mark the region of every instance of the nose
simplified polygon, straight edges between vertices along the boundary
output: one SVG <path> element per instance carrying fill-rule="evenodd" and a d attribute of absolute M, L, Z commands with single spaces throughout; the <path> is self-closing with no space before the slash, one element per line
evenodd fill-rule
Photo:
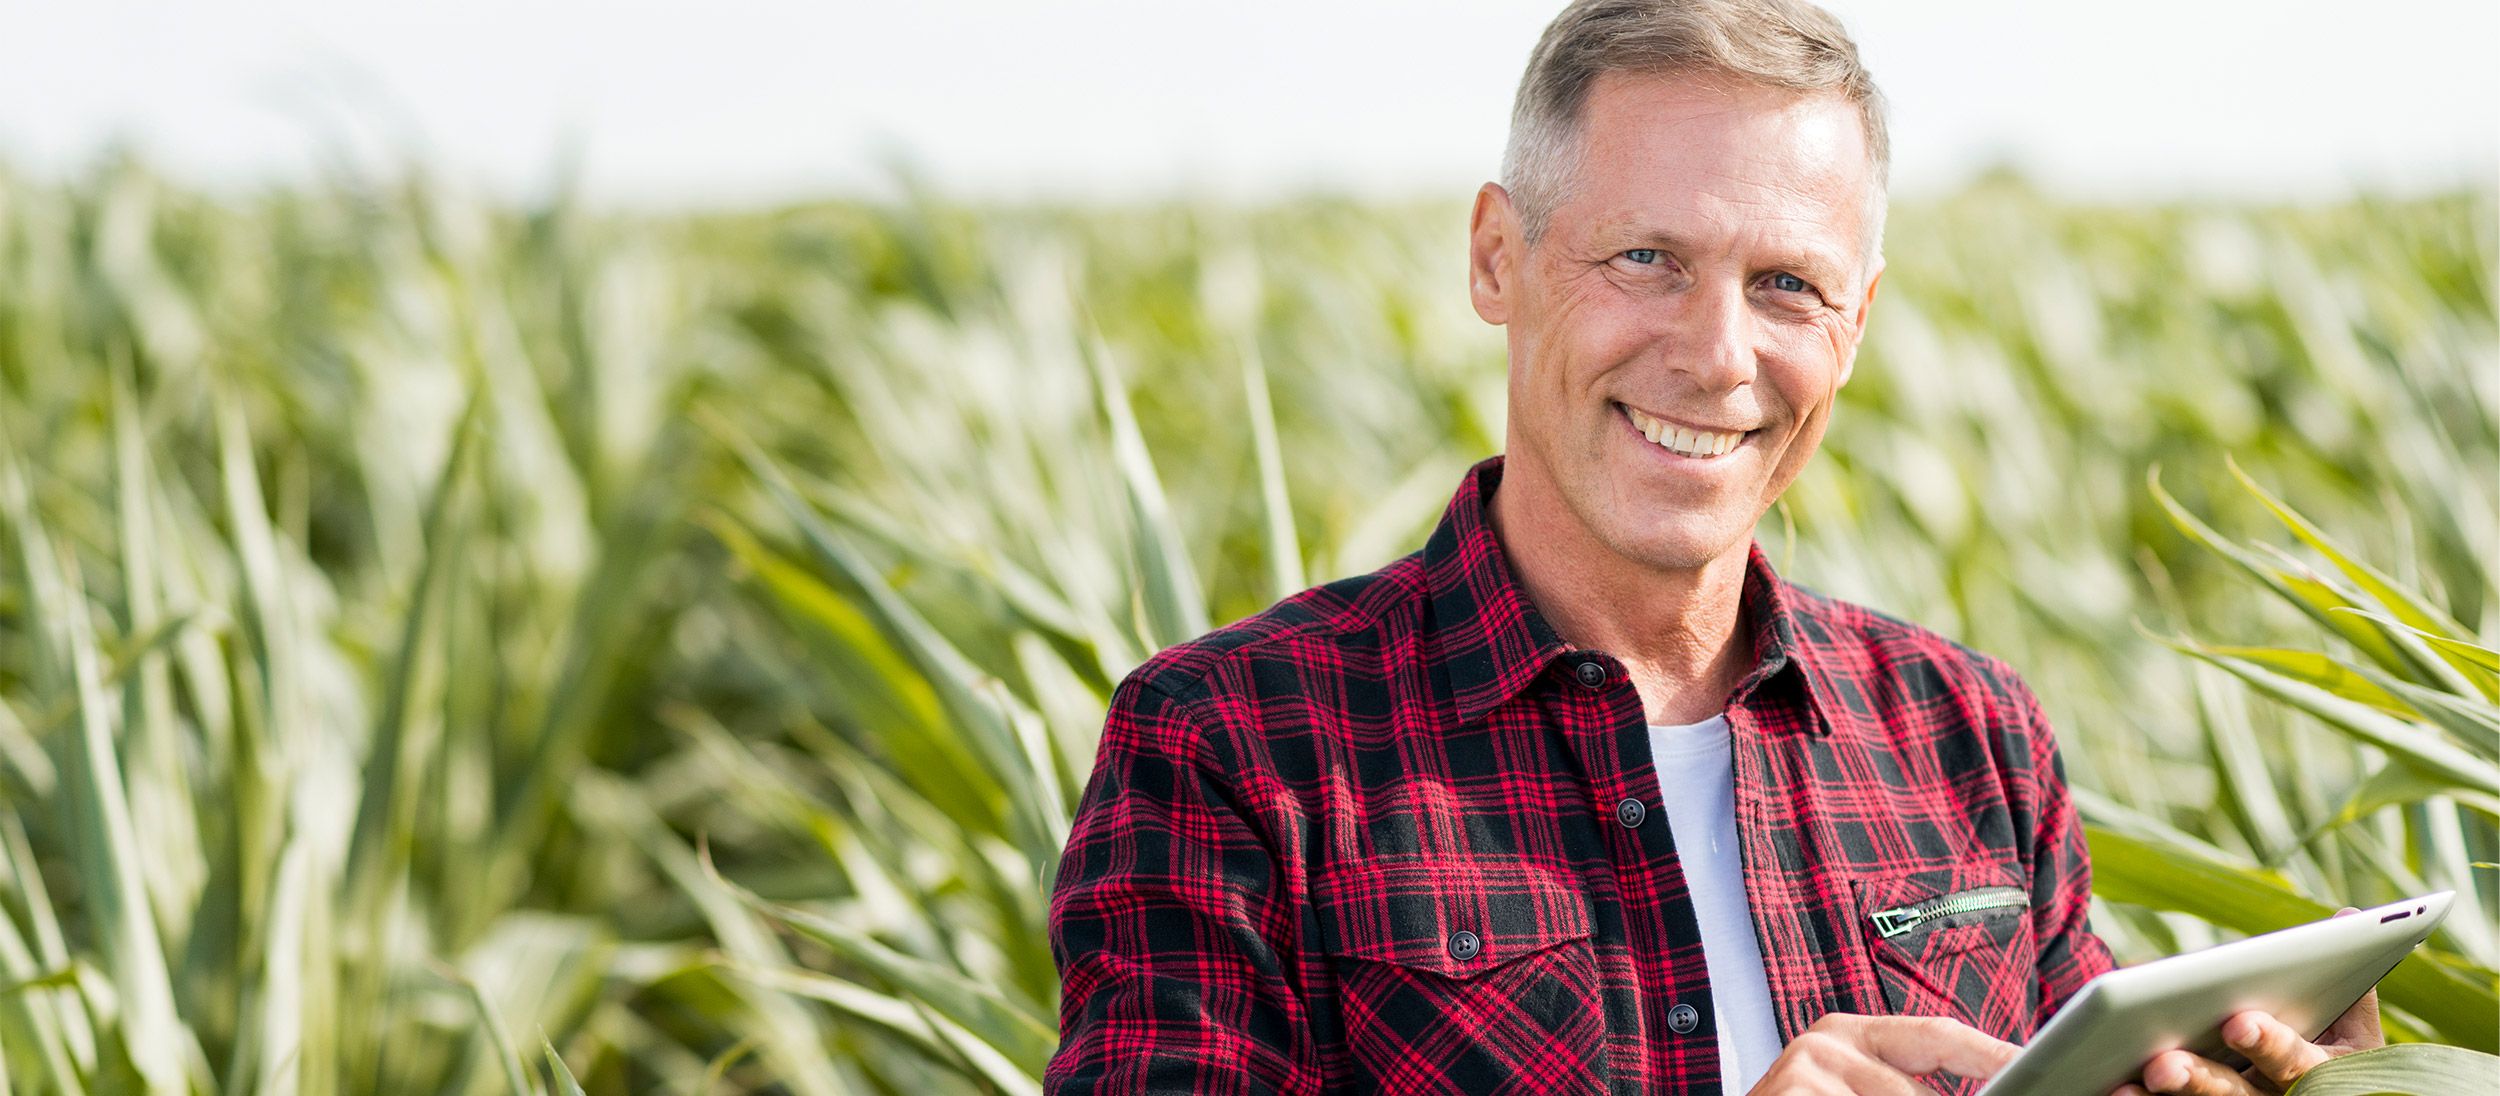
<path fill-rule="evenodd" d="M 1683 296 L 1670 345 L 1670 368 L 1689 376 L 1696 387 L 1711 393 L 1730 391 L 1753 380 L 1756 372 L 1754 317 L 1741 285 L 1696 286 Z"/>

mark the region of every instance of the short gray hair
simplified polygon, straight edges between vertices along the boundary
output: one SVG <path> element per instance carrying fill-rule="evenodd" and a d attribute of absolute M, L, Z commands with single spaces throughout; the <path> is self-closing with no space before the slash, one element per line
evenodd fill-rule
<path fill-rule="evenodd" d="M 1694 73 L 1724 75 L 1749 83 L 1807 93 L 1832 93 L 1859 109 L 1872 165 L 1865 257 L 1870 267 L 1880 251 L 1890 153 L 1884 101 L 1839 19 L 1806 0 L 1574 0 L 1544 31 L 1518 87 L 1501 178 L 1523 220 L 1530 244 L 1542 236 L 1552 211 L 1564 199 L 1581 155 L 1580 129 L 1587 96 L 1601 74 L 1618 71 L 1654 75 Z"/>

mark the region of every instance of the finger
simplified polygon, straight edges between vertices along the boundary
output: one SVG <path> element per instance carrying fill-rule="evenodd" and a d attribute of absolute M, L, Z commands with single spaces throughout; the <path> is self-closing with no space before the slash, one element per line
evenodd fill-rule
<path fill-rule="evenodd" d="M 2147 1063 L 2142 1072 L 2144 1086 L 2154 1093 L 2170 1096 L 2261 1096 L 2258 1089 L 2233 1070 L 2183 1049 L 2163 1052 Z"/>
<path fill-rule="evenodd" d="M 2313 1044 L 2266 1012 L 2250 1010 L 2229 1017 L 2221 1028 L 2225 1043 L 2246 1057 L 2257 1070 L 2279 1085 L 2287 1085 L 2330 1057 L 2327 1051 Z"/>
<path fill-rule="evenodd" d="M 2374 987 L 2336 1019 L 2315 1041 L 2321 1046 L 2329 1049 L 2330 1056 L 2338 1050 L 2374 1049 L 2385 1045 L 2385 1036 L 2379 1008 L 2379 1001 Z"/>
<path fill-rule="evenodd" d="M 1990 1036 L 1958 1021 L 1934 1017 L 1869 1017 L 1860 1044 L 1878 1060 L 1911 1076 L 1946 1071 L 1973 1080 L 1992 1077 L 2017 1055 L 2021 1048 Z"/>
<path fill-rule="evenodd" d="M 1865 1046 L 1866 1034 L 1876 1026 L 1860 1022 L 1877 1018 L 1829 1013 L 1785 1047 L 1771 1069 L 1756 1086 L 1755 1091 L 1841 1091 L 1861 1096 L 1936 1096 L 1933 1091 L 1916 1083 L 1909 1075 L 1877 1059 Z"/>
<path fill-rule="evenodd" d="M 2318 1044 L 2326 1047 L 2350 1050 L 2371 1049 L 2387 1045 L 2379 1010 L 2379 1001 L 2373 988 L 2335 1020 L 2317 1040 Z M 2357 907 L 2344 906 L 2333 915 L 2338 918 L 2361 913 Z"/>
<path fill-rule="evenodd" d="M 1868 1056 L 1854 1065 L 1836 1072 L 1835 1078 L 1841 1082 L 1844 1090 L 1854 1096 L 1939 1096 L 1934 1090 L 1921 1084 L 1909 1074 Z"/>

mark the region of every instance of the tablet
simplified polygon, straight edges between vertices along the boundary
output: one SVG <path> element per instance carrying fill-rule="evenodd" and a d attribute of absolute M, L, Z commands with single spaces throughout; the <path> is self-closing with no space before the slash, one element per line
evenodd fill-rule
<path fill-rule="evenodd" d="M 2109 972 L 2088 981 L 1979 1094 L 1985 1096 L 2106 1096 L 2118 1085 L 2135 1080 L 2143 1064 L 2168 1049 L 2183 1048 L 2238 1068 L 2247 1060 L 2226 1048 L 2218 1031 L 2226 1018 L 2247 1008 L 2267 1011 L 2309 1039 L 2317 1036 L 2427 937 L 2448 911 L 2454 891 L 2445 891 Z"/>

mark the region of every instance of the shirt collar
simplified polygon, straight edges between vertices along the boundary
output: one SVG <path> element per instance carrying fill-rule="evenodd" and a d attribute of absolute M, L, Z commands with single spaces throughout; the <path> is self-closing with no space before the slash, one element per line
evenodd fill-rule
<path fill-rule="evenodd" d="M 1486 509 L 1503 473 L 1503 457 L 1495 454 L 1470 468 L 1422 553 L 1432 618 L 1427 631 L 1430 654 L 1447 674 L 1462 723 L 1472 723 L 1522 691 L 1555 658 L 1572 649 L 1528 601 L 1509 568 Z M 1815 648 L 1829 636 L 1798 614 L 1800 593 L 1774 573 L 1758 541 L 1750 545 L 1742 598 L 1754 642 L 1755 664 L 1730 695 L 1731 707 L 1795 669 L 1817 718 L 1808 725 L 1821 734 L 1854 718 Z"/>

